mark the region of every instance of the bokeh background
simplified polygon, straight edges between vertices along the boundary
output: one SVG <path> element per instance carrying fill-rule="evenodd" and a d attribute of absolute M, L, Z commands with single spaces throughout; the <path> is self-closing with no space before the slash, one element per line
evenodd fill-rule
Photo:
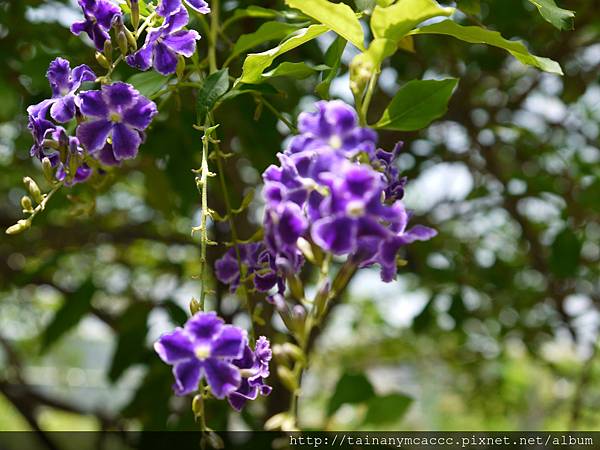
<path fill-rule="evenodd" d="M 482 23 L 510 38 L 522 38 L 533 52 L 561 62 L 564 78 L 526 68 L 500 50 L 459 42 L 443 36 L 418 36 L 414 53 L 400 52 L 384 68 L 372 108 L 374 120 L 402 83 L 410 79 L 455 76 L 461 79 L 446 116 L 420 133 L 382 133 L 381 145 L 390 149 L 398 139 L 406 142 L 399 164 L 410 181 L 405 200 L 418 221 L 440 230 L 436 239 L 408 247 L 405 266 L 395 283 L 381 284 L 376 268 L 358 273 L 315 345 L 315 359 L 304 380 L 300 419 L 306 428 L 327 429 L 483 430 L 598 429 L 600 425 L 600 357 L 597 353 L 600 298 L 600 79 L 600 10 L 589 0 L 563 0 L 560 5 L 576 11 L 575 30 L 557 31 L 526 0 L 488 0 L 470 17 L 458 13 L 461 23 Z M 199 199 L 191 169 L 200 166 L 200 134 L 194 130 L 194 93 L 191 89 L 166 98 L 139 157 L 96 183 L 61 190 L 27 233 L 14 237 L 0 236 L 0 430 L 195 429 L 189 399 L 172 397 L 170 369 L 154 355 L 150 345 L 162 332 L 185 320 L 190 297 L 198 294 L 199 246 L 189 229 L 199 221 Z M 99 69 L 88 44 L 67 30 L 80 13 L 72 1 L 0 0 L 0 227 L 4 229 L 20 218 L 21 177 L 31 175 L 43 186 L 40 167 L 27 156 L 30 143 L 25 107 L 50 95 L 44 71 L 57 55 Z M 267 108 L 258 108 L 252 96 L 240 96 L 217 111 L 223 149 L 235 154 L 227 162 L 228 194 L 235 205 L 260 181 L 260 174 L 286 142 L 287 130 Z M 242 415 L 233 414 L 224 402 L 209 403 L 207 420 L 215 429 L 259 429 L 266 418 L 286 408 L 289 396 L 272 375 L 274 394 L 249 406 Z M 278 92 L 268 100 L 291 118 L 312 106 L 316 76 L 300 80 L 277 79 L 271 82 Z M 238 300 L 218 284 L 209 304 L 227 319 L 242 326 L 248 323 Z M 288 60 L 321 63 L 334 36 L 327 35 L 284 56 Z M 261 202 L 258 194 L 246 214 L 236 217 L 244 238 L 253 235 L 261 218 Z M 261 302 L 261 331 L 280 343 L 287 339 L 267 303 Z M 351 102 L 346 66 L 355 53 L 349 46 L 344 54 L 342 70 L 332 85 L 332 95 Z M 245 18 L 226 30 L 230 40 L 255 30 L 260 21 Z M 225 14 L 248 4 L 282 8 L 278 1 L 223 1 Z M 210 186 L 210 207 L 223 212 L 223 195 L 216 181 Z M 210 228 L 216 241 L 229 240 L 228 228 L 222 224 Z M 115 76 L 126 81 L 134 72 L 122 66 Z M 211 262 L 225 251 L 221 246 L 211 249 Z M 232 64 L 232 74 L 239 75 L 239 63 Z M 229 49 L 223 43 L 220 61 Z"/>

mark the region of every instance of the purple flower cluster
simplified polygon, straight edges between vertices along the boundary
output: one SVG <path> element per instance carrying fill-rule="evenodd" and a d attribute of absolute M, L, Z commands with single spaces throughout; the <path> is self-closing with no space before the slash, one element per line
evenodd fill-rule
<path fill-rule="evenodd" d="M 41 159 L 47 157 L 56 169 L 56 178 L 68 185 L 84 181 L 91 175 L 92 169 L 84 162 L 87 155 L 91 155 L 105 165 L 114 165 L 125 159 L 134 158 L 143 139 L 143 132 L 157 112 L 155 104 L 138 93 L 131 85 L 120 82 L 102 86 L 101 90 L 78 92 L 84 82 L 94 81 L 97 77 L 87 65 L 80 65 L 71 70 L 69 62 L 59 57 L 50 63 L 47 75 L 52 91 L 52 97 L 28 108 L 29 121 L 28 126 L 32 134 L 34 142 L 30 152 L 31 156 Z M 70 122 L 76 117 L 77 126 L 75 136 L 68 135 L 67 129 L 59 124 Z"/>
<path fill-rule="evenodd" d="M 154 345 L 155 350 L 163 361 L 173 366 L 175 381 L 173 388 L 177 395 L 185 395 L 198 391 L 200 380 L 205 379 L 213 395 L 217 398 L 227 398 L 232 406 L 238 411 L 242 409 L 247 400 L 255 400 L 259 394 L 268 395 L 271 391 L 271 387 L 265 384 L 264 379 L 269 376 L 269 362 L 272 356 L 269 342 L 263 335 L 258 339 L 253 351 L 249 345 L 245 330 L 226 324 L 213 312 L 200 312 L 190 318 L 183 328 L 177 328 L 172 332 L 162 335 Z"/>
<path fill-rule="evenodd" d="M 407 229 L 410 216 L 402 203 L 405 181 L 394 164 L 402 145 L 397 145 L 391 153 L 377 148 L 377 134 L 371 129 L 359 127 L 356 113 L 353 108 L 340 101 L 320 102 L 316 103 L 317 111 L 300 115 L 298 122 L 300 134 L 292 139 L 286 151 L 278 155 L 280 164 L 270 166 L 263 174 L 265 185 L 263 192 L 266 204 L 264 223 L 264 244 L 256 244 L 240 258 L 250 274 L 266 274 L 281 294 L 284 274 L 298 271 L 303 263 L 302 255 L 297 243 L 301 236 L 331 254 L 348 256 L 361 267 L 380 264 L 382 281 L 388 282 L 394 279 L 397 272 L 397 256 L 401 247 L 418 240 L 428 240 L 437 234 L 434 230 L 420 225 Z M 239 281 L 237 262 L 230 251 L 215 264 L 218 279 L 236 288 Z M 254 275 L 256 288 L 265 288 L 260 277 Z"/>
<path fill-rule="evenodd" d="M 169 75 L 175 72 L 177 67 L 178 56 L 190 57 L 194 54 L 196 47 L 196 41 L 200 39 L 200 35 L 194 30 L 184 30 L 189 21 L 189 15 L 181 0 L 162 0 L 156 12 L 165 18 L 161 26 L 150 29 L 147 34 L 144 45 L 136 52 L 125 59 L 130 66 L 146 71 L 152 66 L 159 74 Z M 207 3 L 202 0 L 187 0 L 188 4 L 197 11 L 204 14 L 210 12 Z"/>

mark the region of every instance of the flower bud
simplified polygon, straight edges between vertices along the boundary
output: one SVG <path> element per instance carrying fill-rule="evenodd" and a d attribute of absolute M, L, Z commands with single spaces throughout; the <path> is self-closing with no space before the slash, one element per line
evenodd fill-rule
<path fill-rule="evenodd" d="M 204 415 L 203 400 L 201 396 L 201 394 L 194 396 L 192 403 L 192 409 L 195 417 L 198 418 L 202 417 Z"/>
<path fill-rule="evenodd" d="M 24 183 L 27 190 L 35 202 L 39 204 L 43 202 L 43 197 L 41 192 L 38 186 L 34 180 L 32 178 L 28 177 L 24 177 L 23 179 L 23 183 Z"/>
<path fill-rule="evenodd" d="M 103 68 L 108 69 L 110 68 L 110 64 L 106 57 L 101 53 L 100 52 L 96 52 L 95 57 L 97 61 Z"/>
<path fill-rule="evenodd" d="M 54 175 L 54 171 L 51 162 L 48 157 L 44 157 L 42 160 L 42 170 L 44 175 L 46 179 L 49 183 L 54 183 L 55 180 Z"/>
<path fill-rule="evenodd" d="M 29 213 L 33 212 L 33 207 L 31 198 L 28 196 L 23 196 L 20 202 L 24 213 Z"/>
<path fill-rule="evenodd" d="M 107 39 L 104 44 L 104 46 L 103 53 L 106 58 L 108 61 L 112 61 L 112 53 L 113 49 L 111 41 L 108 39 Z"/>
<path fill-rule="evenodd" d="M 361 96 L 372 76 L 374 75 L 375 69 L 373 62 L 366 54 L 363 53 L 356 56 L 352 61 L 350 65 L 350 87 L 355 97 L 356 98 Z"/>
<path fill-rule="evenodd" d="M 296 361 L 304 361 L 305 357 L 304 353 L 301 348 L 294 344 L 287 342 L 281 345 L 282 348 L 281 351 L 288 355 L 293 359 Z"/>
<path fill-rule="evenodd" d="M 119 31 L 117 35 L 117 42 L 122 55 L 126 55 L 128 51 L 128 41 L 126 35 L 124 31 Z"/>
<path fill-rule="evenodd" d="M 5 233 L 9 235 L 15 235 L 20 233 L 30 228 L 31 224 L 30 220 L 21 219 L 14 225 L 13 225 L 7 229 L 6 229 Z"/>
<path fill-rule="evenodd" d="M 194 315 L 197 313 L 202 311 L 203 309 L 201 303 L 196 298 L 192 298 L 190 302 L 189 307 L 191 314 Z"/>
<path fill-rule="evenodd" d="M 131 0 L 131 18 L 132 24 L 136 32 L 139 26 L 140 17 L 139 4 L 139 0 Z"/>
<path fill-rule="evenodd" d="M 124 31 L 130 47 L 134 50 L 137 50 L 137 41 L 134 35 L 128 28 L 124 27 Z"/>

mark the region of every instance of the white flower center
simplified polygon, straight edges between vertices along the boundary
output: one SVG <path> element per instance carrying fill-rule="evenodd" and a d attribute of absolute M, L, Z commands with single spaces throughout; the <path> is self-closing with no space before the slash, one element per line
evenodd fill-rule
<path fill-rule="evenodd" d="M 195 348 L 195 353 L 196 357 L 200 360 L 204 360 L 210 356 L 210 347 L 207 345 L 200 345 Z"/>
<path fill-rule="evenodd" d="M 337 149 L 341 148 L 343 143 L 341 138 L 337 135 L 332 135 L 334 136 L 331 136 L 328 142 L 329 146 L 333 148 L 333 149 Z"/>
<path fill-rule="evenodd" d="M 351 201 L 347 204 L 346 209 L 347 214 L 351 217 L 359 217 L 363 215 L 365 211 L 364 204 L 362 201 L 356 200 L 352 200 L 354 201 Z"/>

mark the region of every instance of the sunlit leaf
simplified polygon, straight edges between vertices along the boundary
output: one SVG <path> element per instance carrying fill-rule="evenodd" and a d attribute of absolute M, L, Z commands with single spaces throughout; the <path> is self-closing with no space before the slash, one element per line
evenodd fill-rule
<path fill-rule="evenodd" d="M 440 117 L 446 112 L 449 99 L 458 81 L 454 78 L 440 80 L 413 80 L 405 84 L 396 94 L 377 123 L 374 127 L 404 131 L 411 131 L 420 129 L 425 127 L 434 120 Z"/>
<path fill-rule="evenodd" d="M 422 22 L 433 17 L 442 16 L 448 16 L 453 13 L 453 8 L 442 8 L 435 0 L 401 0 L 393 5 L 386 7 L 377 6 L 374 10 L 371 19 L 370 25 L 375 38 L 385 38 L 397 42 Z"/>
<path fill-rule="evenodd" d="M 541 16 L 547 21 L 560 30 L 568 30 L 574 28 L 574 20 L 575 15 L 574 11 L 561 8 L 557 6 L 554 0 L 527 0 L 531 3 L 536 6 Z"/>
<path fill-rule="evenodd" d="M 354 11 L 347 5 L 343 3 L 333 3 L 326 0 L 286 0 L 286 4 L 292 8 L 298 9 L 302 12 L 328 27 L 360 49 L 364 50 L 364 35 L 362 27 Z"/>
<path fill-rule="evenodd" d="M 536 67 L 547 72 L 559 74 L 563 74 L 561 67 L 558 63 L 548 58 L 540 57 L 531 54 L 526 47 L 521 41 L 511 41 L 502 37 L 500 33 L 477 26 L 462 26 L 451 20 L 446 20 L 441 22 L 423 27 L 411 32 L 411 34 L 438 34 L 451 36 L 469 43 L 486 44 L 501 48 L 507 51 L 522 63 Z"/>
<path fill-rule="evenodd" d="M 307 28 L 300 29 L 292 36 L 276 47 L 261 53 L 254 53 L 247 56 L 243 64 L 243 71 L 241 76 L 236 83 L 249 83 L 247 84 L 260 83 L 262 80 L 262 73 L 272 64 L 276 57 L 297 47 L 307 42 L 328 31 L 328 27 L 324 25 L 312 25 Z"/>

